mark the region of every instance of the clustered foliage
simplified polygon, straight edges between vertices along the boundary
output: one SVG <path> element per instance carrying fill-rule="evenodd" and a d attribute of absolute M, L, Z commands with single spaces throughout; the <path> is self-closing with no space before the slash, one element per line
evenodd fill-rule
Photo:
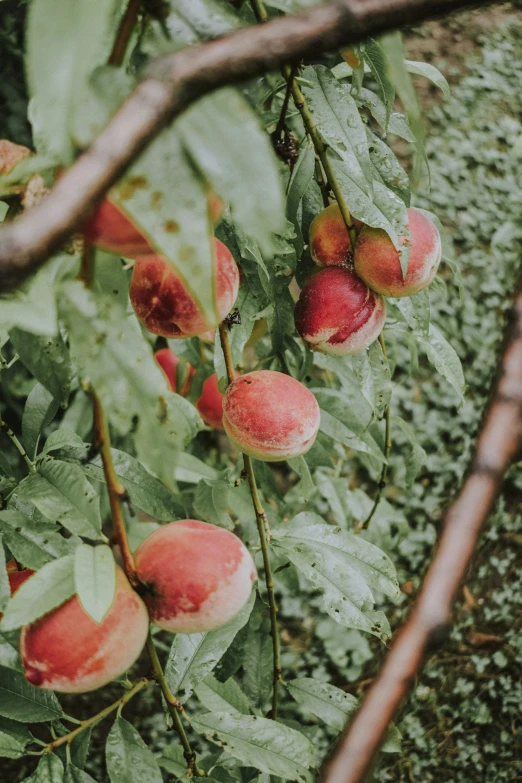
<path fill-rule="evenodd" d="M 331 197 L 311 139 L 310 122 L 325 143 L 327 160 L 350 213 L 364 224 L 384 229 L 408 263 L 407 222 L 411 183 L 387 142 L 400 138 L 415 146 L 414 179 L 427 179 L 427 154 L 410 72 L 431 79 L 449 97 L 445 80 L 433 66 L 404 60 L 400 38 L 394 35 L 304 65 L 294 76 L 311 115 L 305 119 L 291 99 L 282 118 L 289 74 L 269 74 L 238 89 L 225 88 L 198 102 L 155 140 L 110 195 L 184 280 L 210 322 L 215 322 L 209 189 L 220 196 L 226 208 L 214 234 L 227 246 L 242 271 L 236 313 L 227 328 L 233 362 L 242 372 L 269 368 L 292 376 L 313 391 L 321 410 L 320 431 L 310 452 L 274 466 L 253 462 L 271 536 L 270 555 L 282 642 L 279 721 L 266 717 L 272 698 L 274 665 L 267 592 L 262 577 L 245 608 L 228 624 L 206 633 L 172 635 L 154 630 L 154 643 L 168 654 L 165 673 L 169 689 L 186 708 L 198 768 L 216 780 L 309 779 L 358 701 L 345 687 L 392 634 L 383 610 L 384 596 L 400 599 L 394 559 L 409 573 L 417 569 L 432 538 L 423 523 L 409 536 L 407 496 L 417 513 L 426 500 L 415 480 L 424 463 L 437 476 L 442 458 L 419 433 L 426 428 L 412 402 L 408 372 L 420 368 L 434 408 L 443 401 L 454 416 L 457 404 L 471 418 L 460 360 L 442 333 L 456 334 L 454 308 L 446 302 L 442 277 L 413 297 L 388 301 L 384 341 L 350 357 L 312 352 L 294 330 L 294 296 L 314 269 L 307 241 L 310 224 Z M 197 338 L 164 341 L 141 327 L 128 302 L 132 263 L 97 249 L 91 289 L 78 279 L 82 241 L 75 240 L 14 295 L 3 298 L 0 313 L 4 429 L 12 428 L 2 459 L 0 529 L 6 558 L 40 572 L 37 588 L 27 581 L 23 601 L 10 600 L 6 566 L 0 566 L 3 623 L 0 627 L 0 753 L 14 760 L 71 731 L 63 706 L 53 694 L 26 683 L 18 651 L 18 630 L 77 593 L 87 611 L 99 618 L 109 609 L 114 595 L 113 559 L 100 555 L 112 533 L 104 470 L 93 432 L 90 388 L 94 390 L 109 421 L 116 473 L 129 496 L 123 508 L 132 551 L 165 522 L 192 517 L 236 532 L 254 555 L 261 577 L 264 570 L 251 494 L 236 452 L 222 435 L 205 428 L 198 412 L 203 385 L 215 373 L 223 392 L 228 376 L 219 333 L 212 344 Z M 26 39 L 26 66 L 35 154 L 0 179 L 6 209 L 39 176 L 50 186 L 59 166 L 67 166 L 96 135 L 132 87 L 143 64 L 151 57 L 257 21 L 249 2 L 237 9 L 224 0 L 151 6 L 138 23 L 123 67 L 104 66 L 118 27 L 120 4 L 107 0 L 94 10 L 87 0 L 74 6 L 61 0 L 31 0 Z M 111 783 L 130 780 L 161 781 L 163 772 L 182 778 L 187 770 L 181 744 L 165 734 L 162 714 L 144 723 L 148 744 L 119 710 L 107 738 L 106 763 Z M 89 727 L 61 747 L 46 747 L 31 782 L 90 781 L 105 774 L 88 757 Z M 389 455 L 384 422 L 393 401 L 391 479 L 396 490 L 374 507 L 375 494 Z M 182 396 L 170 390 L 153 352 L 168 346 L 180 358 L 171 387 L 187 390 Z M 124 692 L 150 703 L 137 678 L 147 667 L 141 664 L 120 681 Z M 443 237 L 443 278 L 461 280 L 442 228 L 430 211 Z M 265 3 L 274 16 L 303 4 L 273 2 Z M 400 751 L 400 733 L 393 726 L 384 751 Z M 434 486 L 433 509 L 439 504 L 440 488 Z M 434 175 L 434 195 L 445 192 Z M 396 111 L 396 92 L 406 113 Z"/>

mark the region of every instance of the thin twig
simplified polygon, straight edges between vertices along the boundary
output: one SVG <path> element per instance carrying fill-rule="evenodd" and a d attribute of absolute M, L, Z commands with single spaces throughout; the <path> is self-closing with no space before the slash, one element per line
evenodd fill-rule
<path fill-rule="evenodd" d="M 34 473 L 36 469 L 33 461 L 29 457 L 25 449 L 13 431 L 6 422 L 0 419 L 0 431 L 3 431 L 8 436 L 19 453 L 24 460 L 28 468 L 30 473 Z"/>
<path fill-rule="evenodd" d="M 278 122 L 273 135 L 276 140 L 278 140 L 283 136 L 286 125 L 286 120 L 290 98 L 292 94 L 292 85 L 296 72 L 296 68 L 294 65 L 290 70 L 287 80 L 286 88 Z"/>
<path fill-rule="evenodd" d="M 251 459 L 248 455 L 243 454 L 244 468 L 248 482 L 255 512 L 256 520 L 263 558 L 266 585 L 269 604 L 273 653 L 273 682 L 272 705 L 270 716 L 273 720 L 277 720 L 279 687 L 282 676 L 282 672 L 280 660 L 280 642 L 277 618 L 278 610 L 275 595 L 273 578 L 269 555 L 270 530 L 267 516 L 260 498 Z M 235 375 L 227 327 L 224 323 L 219 327 L 221 344 L 225 360 L 229 385 L 234 380 Z"/>
<path fill-rule="evenodd" d="M 141 4 L 141 0 L 129 0 L 126 10 L 121 19 L 119 27 L 110 56 L 108 60 L 108 65 L 121 66 L 137 20 Z"/>
<path fill-rule="evenodd" d="M 164 698 L 175 729 L 180 739 L 183 749 L 189 773 L 199 776 L 205 776 L 204 772 L 196 768 L 196 756 L 191 746 L 186 734 L 181 720 L 180 713 L 184 711 L 183 707 L 173 694 L 168 684 L 151 635 L 149 631 L 146 647 L 149 657 L 155 678 L 159 685 Z"/>
<path fill-rule="evenodd" d="M 272 20 L 266 24 L 243 28 L 217 40 L 196 45 L 159 58 L 148 67 L 144 78 L 92 145 L 57 182 L 52 191 L 40 204 L 0 229 L 0 290 L 4 291 L 16 287 L 46 260 L 92 212 L 107 190 L 118 181 L 132 162 L 171 121 L 200 97 L 222 86 L 234 84 L 299 61 L 304 57 L 338 49 L 389 30 L 463 8 L 488 4 L 489 0 L 337 0 L 298 14 Z"/>
<path fill-rule="evenodd" d="M 329 189 L 324 177 L 321 165 L 319 158 L 316 158 L 315 163 L 315 168 L 316 178 L 320 189 L 324 207 L 326 208 L 330 205 L 329 194 Z"/>
<path fill-rule="evenodd" d="M 78 280 L 82 281 L 87 289 L 91 289 L 94 281 L 94 246 L 88 237 L 84 233 L 82 255 L 80 269 L 78 275 Z"/>
<path fill-rule="evenodd" d="M 500 490 L 504 473 L 518 452 L 522 430 L 522 293 L 519 287 L 514 310 L 514 322 L 508 333 L 499 367 L 498 378 L 476 447 L 470 470 L 456 498 L 445 514 L 443 532 L 436 555 L 429 569 L 422 589 L 406 623 L 395 640 L 380 673 L 374 682 L 353 722 L 340 742 L 331 762 L 327 765 L 324 778 L 325 783 L 360 783 L 364 778 L 396 712 L 410 690 L 427 654 L 448 637 L 452 605 L 468 565 L 480 531 Z"/>
<path fill-rule="evenodd" d="M 57 748 L 65 744 L 69 744 L 82 732 L 86 729 L 102 720 L 116 710 L 120 709 L 149 684 L 148 678 L 144 678 L 139 681 L 119 699 L 114 702 L 90 718 L 82 721 L 78 727 L 72 731 L 46 744 L 43 753 L 53 751 Z"/>
<path fill-rule="evenodd" d="M 391 438 L 391 400 L 389 400 L 385 410 L 384 419 L 385 417 L 385 436 L 384 453 L 385 461 L 383 465 L 377 491 L 372 509 L 367 518 L 360 527 L 359 530 L 366 530 L 369 526 L 372 519 L 377 509 L 381 499 L 383 491 L 386 486 L 389 466 L 389 457 L 392 445 Z M 385 358 L 387 361 L 387 355 L 383 332 L 382 330 L 378 338 Z"/>
<path fill-rule="evenodd" d="M 127 492 L 116 473 L 112 457 L 109 431 L 103 408 L 95 391 L 91 388 L 91 395 L 93 403 L 94 423 L 94 444 L 100 451 L 107 487 L 115 536 L 121 553 L 124 570 L 132 586 L 137 588 L 140 583 L 136 572 L 134 560 L 129 543 L 121 504 L 127 497 Z"/>

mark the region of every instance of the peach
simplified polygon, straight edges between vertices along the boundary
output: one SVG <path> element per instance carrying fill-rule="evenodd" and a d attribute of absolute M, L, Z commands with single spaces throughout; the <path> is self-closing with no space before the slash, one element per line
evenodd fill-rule
<path fill-rule="evenodd" d="M 320 425 L 320 413 L 318 404 L 313 394 L 302 384 L 294 378 L 279 372 L 268 370 L 252 371 L 239 377 L 228 387 L 223 403 L 223 426 L 230 440 L 243 452 L 262 461 L 281 461 L 304 454 L 314 443 Z"/>
<path fill-rule="evenodd" d="M 115 597 L 112 605 L 102 622 L 98 624 L 83 609 L 77 596 L 73 596 L 62 605 L 22 629 L 20 649 L 27 679 L 33 685 L 66 693 L 81 693 L 97 689 L 124 673 L 137 659 L 146 642 L 149 623 L 146 607 L 140 597 L 131 587 L 121 568 L 117 567 L 117 584 Z"/>
<path fill-rule="evenodd" d="M 30 569 L 25 569 L 23 570 L 12 570 L 8 571 L 8 578 L 10 586 L 10 590 L 11 596 L 14 595 L 19 588 L 29 577 L 33 575 L 34 571 Z"/>
<path fill-rule="evenodd" d="M 146 589 L 144 597 L 152 622 L 161 628 L 178 633 L 206 632 L 218 628 L 232 619 L 246 603 L 250 595 L 253 583 L 257 578 L 256 568 L 248 550 L 238 537 L 225 529 L 190 518 L 166 524 L 154 532 L 141 543 L 135 553 L 136 572 Z"/>
<path fill-rule="evenodd" d="M 310 251 L 314 262 L 321 266 L 346 266 L 353 256 L 349 234 L 337 203 L 332 203 L 315 217 L 310 226 L 309 235 Z M 363 223 L 354 218 L 354 225 L 357 232 L 361 230 Z"/>
<path fill-rule="evenodd" d="M 365 349 L 376 339 L 384 324 L 386 313 L 385 300 L 374 292 L 350 269 L 337 267 L 328 267 L 311 276 L 303 287 L 300 297 L 295 307 L 295 323 L 298 332 L 310 348 L 329 354 L 338 355 L 352 354 Z"/>
<path fill-rule="evenodd" d="M 25 158 L 31 156 L 31 152 L 27 147 L 16 144 L 6 139 L 0 139 L 0 174 L 6 174 L 13 170 L 20 161 Z"/>
<path fill-rule="evenodd" d="M 356 244 L 354 259 L 355 268 L 360 277 L 377 293 L 391 297 L 405 297 L 416 293 L 428 286 L 435 276 L 441 259 L 441 239 L 437 228 L 429 219 L 416 209 L 411 208 L 407 209 L 410 232 L 410 254 L 407 275 L 403 277 L 398 252 L 384 230 L 367 226 L 361 231 Z M 407 242 L 406 237 L 399 237 L 403 245 Z"/>
<path fill-rule="evenodd" d="M 139 257 L 135 262 L 130 288 L 130 300 L 137 315 L 143 322 L 148 330 L 156 334 L 172 338 L 192 337 L 202 334 L 215 327 L 230 312 L 237 296 L 239 285 L 239 272 L 233 256 L 225 245 L 215 238 L 215 264 L 214 271 L 218 316 L 214 323 L 210 323 L 205 319 L 192 295 L 167 261 L 161 255 L 148 255 Z"/>
<path fill-rule="evenodd" d="M 133 258 L 154 252 L 147 240 L 134 225 L 129 217 L 127 217 L 120 207 L 108 198 L 106 198 L 91 217 L 84 227 L 84 235 L 91 242 L 109 252 L 122 255 L 129 258 Z"/>
<path fill-rule="evenodd" d="M 217 375 L 213 374 L 205 380 L 202 386 L 202 390 L 201 395 L 196 403 L 196 407 L 200 414 L 203 420 L 207 425 L 216 429 L 223 429 L 222 417 L 223 413 L 223 403 L 224 395 L 219 389 Z"/>
<path fill-rule="evenodd" d="M 172 391 L 177 392 L 177 381 L 176 374 L 180 359 L 170 348 L 159 349 L 155 354 L 155 358 L 158 363 L 166 375 L 169 385 Z M 178 393 L 182 396 L 187 396 L 189 392 L 192 380 L 196 371 L 187 360 L 186 365 L 188 373 L 186 380 Z"/>

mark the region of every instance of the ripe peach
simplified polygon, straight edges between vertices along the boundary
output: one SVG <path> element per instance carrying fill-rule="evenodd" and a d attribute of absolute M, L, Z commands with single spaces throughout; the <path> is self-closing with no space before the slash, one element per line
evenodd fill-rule
<path fill-rule="evenodd" d="M 37 686 L 67 693 L 81 693 L 97 689 L 125 672 L 137 659 L 146 641 L 149 622 L 146 607 L 137 593 L 133 591 L 123 571 L 117 566 L 117 586 L 113 604 L 101 624 L 96 623 L 83 609 L 76 595 L 62 605 L 22 629 L 20 648 L 27 681 Z"/>
<path fill-rule="evenodd" d="M 213 324 L 206 321 L 192 295 L 167 261 L 159 255 L 148 255 L 139 257 L 135 264 L 130 289 L 130 299 L 136 313 L 150 332 L 167 337 L 177 338 L 197 336 L 216 326 L 230 311 L 236 299 L 239 287 L 239 272 L 233 257 L 227 247 L 215 238 L 215 262 L 214 273 L 218 306 L 218 318 Z"/>
<path fill-rule="evenodd" d="M 413 295 L 428 286 L 435 276 L 441 259 L 441 240 L 437 228 L 429 219 L 416 209 L 410 207 L 407 211 L 410 231 L 410 254 L 407 275 L 403 278 L 399 258 L 399 254 L 385 231 L 367 226 L 361 231 L 356 244 L 354 260 L 355 268 L 360 277 L 376 292 L 391 297 L 401 297 Z M 401 237 L 403 244 L 407 241 L 405 237 Z"/>
<path fill-rule="evenodd" d="M 252 584 L 257 578 L 254 562 L 248 550 L 237 536 L 226 530 L 211 524 L 191 519 L 186 519 L 167 524 L 155 531 L 141 543 L 135 553 L 137 574 L 148 590 L 143 596 L 152 621 L 161 628 L 178 633 L 192 633 L 209 631 L 224 625 L 238 613 L 250 596 Z"/>
<path fill-rule="evenodd" d="M 27 147 L 16 144 L 6 139 L 0 139 L 0 174 L 7 174 L 24 158 L 31 156 L 31 152 Z"/>
<path fill-rule="evenodd" d="M 23 570 L 16 570 L 8 571 L 8 578 L 10 586 L 11 597 L 27 579 L 34 574 L 34 571 L 30 569 L 25 569 Z"/>
<path fill-rule="evenodd" d="M 310 449 L 316 437 L 320 422 L 319 406 L 313 394 L 300 382 L 285 374 L 268 370 L 252 371 L 239 377 L 228 387 L 223 403 L 223 426 L 230 440 L 243 452 L 262 461 L 281 461 L 301 455 Z"/>
<path fill-rule="evenodd" d="M 321 266 L 346 266 L 353 255 L 349 234 L 337 203 L 332 203 L 315 217 L 310 226 L 309 235 L 310 251 L 314 262 Z M 354 218 L 354 225 L 357 232 L 361 229 L 364 223 Z"/>
<path fill-rule="evenodd" d="M 300 335 L 311 348 L 328 354 L 343 355 L 355 353 L 364 349 L 376 339 L 384 324 L 386 312 L 384 299 L 372 291 L 352 270 L 338 267 L 328 267 L 311 276 L 304 286 L 295 308 L 295 324 Z"/>
<path fill-rule="evenodd" d="M 155 352 L 155 359 L 161 367 L 166 376 L 172 391 L 177 392 L 177 384 L 176 375 L 177 367 L 180 361 L 179 357 L 169 348 L 165 348 Z M 178 393 L 185 397 L 189 392 L 192 379 L 196 371 L 188 361 L 186 364 L 188 375 L 181 389 Z"/>
<path fill-rule="evenodd" d="M 134 225 L 117 204 L 106 197 L 84 227 L 84 234 L 89 241 L 109 252 L 122 255 L 126 257 L 133 258 L 153 252 L 147 240 Z"/>
<path fill-rule="evenodd" d="M 205 380 L 202 386 L 202 390 L 201 395 L 196 403 L 196 407 L 200 414 L 203 420 L 207 425 L 216 429 L 223 429 L 222 417 L 223 413 L 223 404 L 224 394 L 219 391 L 217 375 L 213 374 Z"/>

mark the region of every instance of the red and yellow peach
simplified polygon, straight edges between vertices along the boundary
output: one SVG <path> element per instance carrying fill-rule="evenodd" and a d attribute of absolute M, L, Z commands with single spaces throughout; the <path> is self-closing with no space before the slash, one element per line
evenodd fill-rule
<path fill-rule="evenodd" d="M 404 297 L 417 293 L 429 285 L 435 276 L 441 259 L 441 239 L 437 228 L 423 213 L 410 207 L 407 211 L 410 234 L 410 253 L 407 274 L 403 277 L 398 252 L 387 234 L 384 230 L 366 226 L 361 232 L 356 243 L 354 262 L 357 273 L 373 290 L 380 294 L 391 297 Z M 402 244 L 407 241 L 405 237 L 400 237 Z"/>
<path fill-rule="evenodd" d="M 168 348 L 164 348 L 157 351 L 154 356 L 167 378 L 171 390 L 178 393 L 182 396 L 186 397 L 190 390 L 191 383 L 196 371 L 189 362 L 186 362 L 187 376 L 179 392 L 177 388 L 177 370 L 180 360 L 178 356 L 173 351 Z"/>
<path fill-rule="evenodd" d="M 123 571 L 117 566 L 117 586 L 113 604 L 100 624 L 94 621 L 83 609 L 77 596 L 72 597 L 60 606 L 22 629 L 20 650 L 27 680 L 35 686 L 67 693 L 81 693 L 97 689 L 124 673 L 137 659 L 146 642 L 149 624 L 147 610 L 139 595 L 132 589 Z"/>
<path fill-rule="evenodd" d="M 281 461 L 302 455 L 312 447 L 318 431 L 320 422 L 319 406 L 313 394 L 300 382 L 285 374 L 269 370 L 252 371 L 239 377 L 228 387 L 223 403 L 223 426 L 230 440 L 243 452 L 262 461 Z"/>
<path fill-rule="evenodd" d="M 353 256 L 349 234 L 337 203 L 332 203 L 315 217 L 310 226 L 309 235 L 310 251 L 313 261 L 321 266 L 346 266 Z M 354 219 L 354 226 L 357 233 L 364 225 L 359 221 Z"/>
<path fill-rule="evenodd" d="M 224 429 L 222 420 L 223 412 L 223 403 L 224 395 L 219 389 L 217 375 L 214 373 L 203 382 L 201 394 L 196 403 L 196 407 L 200 414 L 203 420 L 207 425 L 216 429 Z"/>
<path fill-rule="evenodd" d="M 227 247 L 218 240 L 214 238 L 214 279 L 217 301 L 217 317 L 214 323 L 208 323 L 194 298 L 170 264 L 161 255 L 147 255 L 137 258 L 134 268 L 130 288 L 130 300 L 137 315 L 143 322 L 148 330 L 156 334 L 172 338 L 190 337 L 200 335 L 217 326 L 231 310 L 236 299 L 239 287 L 239 272 L 234 259 Z"/>
<path fill-rule="evenodd" d="M 249 551 L 237 536 L 222 528 L 198 520 L 186 519 L 167 524 L 157 530 L 142 542 L 134 554 L 138 577 L 145 586 L 144 600 L 147 606 L 152 622 L 161 628 L 178 633 L 192 633 L 210 631 L 227 623 L 239 612 L 249 598 L 253 583 L 257 578 L 255 566 Z"/>
<path fill-rule="evenodd" d="M 344 355 L 356 353 L 368 347 L 378 336 L 384 324 L 386 313 L 385 303 L 382 297 L 375 293 L 350 269 L 338 267 L 328 267 L 311 276 L 303 287 L 300 297 L 295 307 L 295 323 L 298 332 L 310 348 L 332 355 Z"/>
<path fill-rule="evenodd" d="M 109 252 L 122 255 L 129 258 L 134 258 L 147 254 L 154 253 L 145 236 L 141 233 L 118 205 L 106 197 L 84 227 L 84 234 L 87 240 Z"/>

